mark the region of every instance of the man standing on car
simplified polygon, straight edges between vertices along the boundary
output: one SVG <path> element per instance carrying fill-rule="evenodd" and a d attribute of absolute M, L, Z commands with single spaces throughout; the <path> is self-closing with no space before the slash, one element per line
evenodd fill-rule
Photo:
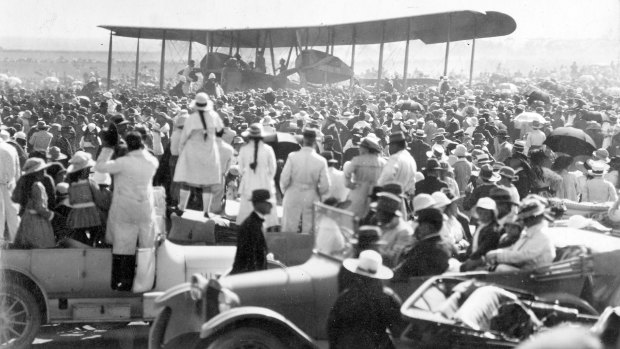
<path fill-rule="evenodd" d="M 107 224 L 106 240 L 111 237 L 113 247 L 113 260 L 111 286 L 114 290 L 125 291 L 131 290 L 135 273 L 135 259 L 136 247 L 139 243 L 141 247 L 150 247 L 154 244 L 153 227 L 153 219 L 154 205 L 152 181 L 158 166 L 158 160 L 144 148 L 141 135 L 135 131 L 130 131 L 125 138 L 128 154 L 111 161 L 116 144 L 110 144 L 104 136 L 104 147 L 97 160 L 94 170 L 98 172 L 109 173 L 114 176 L 114 187 L 112 204 L 110 208 Z"/>
<path fill-rule="evenodd" d="M 301 233 L 309 233 L 313 226 L 313 204 L 320 200 L 321 195 L 325 195 L 329 191 L 330 181 L 327 170 L 328 166 L 325 158 L 316 153 L 314 148 L 318 131 L 314 129 L 308 128 L 303 131 L 303 147 L 298 151 L 290 153 L 280 176 L 280 186 L 284 193 L 283 208 L 282 231 L 292 233 L 297 233 L 301 224 Z"/>
<path fill-rule="evenodd" d="M 229 274 L 235 274 L 267 269 L 267 255 L 268 251 L 265 239 L 263 233 L 263 225 L 265 218 L 271 211 L 273 207 L 270 201 L 270 194 L 268 190 L 264 189 L 253 190 L 251 199 L 254 210 L 243 222 L 240 226 L 237 237 L 237 248 L 232 270 Z"/>

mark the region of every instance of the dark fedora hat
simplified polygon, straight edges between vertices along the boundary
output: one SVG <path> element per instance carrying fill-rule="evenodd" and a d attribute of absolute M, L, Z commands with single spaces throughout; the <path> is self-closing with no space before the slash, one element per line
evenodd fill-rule
<path fill-rule="evenodd" d="M 398 142 L 406 141 L 406 139 L 404 133 L 399 131 L 399 132 L 392 133 L 389 138 L 389 144 L 395 143 Z"/>
<path fill-rule="evenodd" d="M 251 202 L 255 203 L 264 202 L 269 202 L 270 198 L 270 194 L 268 190 L 264 189 L 257 189 L 252 192 Z"/>
<path fill-rule="evenodd" d="M 382 240 L 381 237 L 382 233 L 380 228 L 376 226 L 370 225 L 359 226 L 355 239 L 351 239 L 351 243 L 356 245 L 360 248 L 365 248 L 375 245 L 387 245 L 386 241 Z"/>

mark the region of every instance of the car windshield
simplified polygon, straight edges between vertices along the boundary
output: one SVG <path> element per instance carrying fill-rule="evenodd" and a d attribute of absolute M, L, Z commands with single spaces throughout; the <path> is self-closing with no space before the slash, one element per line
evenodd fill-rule
<path fill-rule="evenodd" d="M 358 223 L 357 218 L 351 212 L 319 203 L 317 203 L 314 210 L 315 242 L 315 249 L 320 252 L 339 259 L 344 259 L 351 255 L 353 251 L 353 244 Z"/>

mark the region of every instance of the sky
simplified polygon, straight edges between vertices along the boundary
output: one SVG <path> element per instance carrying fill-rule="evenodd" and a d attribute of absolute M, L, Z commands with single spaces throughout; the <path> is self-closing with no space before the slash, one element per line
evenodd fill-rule
<path fill-rule="evenodd" d="M 442 7 L 453 6 L 501 11 L 513 16 L 517 23 L 517 30 L 509 36 L 516 40 L 538 38 L 565 39 L 593 39 L 606 38 L 620 43 L 620 0 L 478 0 L 472 1 L 382 0 L 228 0 L 224 1 L 204 0 L 163 1 L 158 0 L 1 0 L 3 14 L 0 18 L 0 47 L 7 49 L 107 50 L 108 32 L 96 26 L 104 24 L 156 26 L 180 26 L 199 27 L 204 23 L 236 25 L 240 23 L 262 23 L 263 17 L 268 25 L 285 15 L 293 23 L 346 21 L 348 17 L 371 18 L 378 13 L 396 15 L 404 9 L 420 6 Z M 120 39 L 114 48 L 118 50 L 133 50 L 136 42 L 128 39 Z M 156 43 L 145 43 L 145 49 L 158 49 Z M 320 9 L 331 9 L 321 13 Z"/>

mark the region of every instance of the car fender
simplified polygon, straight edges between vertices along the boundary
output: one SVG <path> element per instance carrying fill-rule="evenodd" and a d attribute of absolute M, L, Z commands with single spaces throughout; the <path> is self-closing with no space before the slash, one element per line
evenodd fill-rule
<path fill-rule="evenodd" d="M 154 307 L 157 314 L 161 313 L 164 309 L 169 308 L 171 312 L 168 318 L 166 326 L 164 326 L 165 333 L 160 335 L 163 339 L 162 343 L 166 343 L 170 340 L 185 334 L 194 333 L 198 335 L 205 320 L 196 302 L 191 298 L 190 291 L 191 286 L 189 282 L 174 286 L 169 289 L 160 296 L 156 298 Z"/>
<path fill-rule="evenodd" d="M 0 277 L 6 283 L 7 278 L 13 277 L 24 283 L 30 289 L 42 308 L 41 307 L 42 314 L 42 318 L 46 323 L 49 322 L 49 314 L 47 310 L 49 307 L 49 298 L 47 293 L 38 280 L 26 269 L 14 266 L 8 266 L 0 269 Z"/>
<path fill-rule="evenodd" d="M 225 331 L 229 328 L 237 328 L 244 325 L 248 326 L 259 325 L 262 330 L 271 330 L 279 339 L 291 341 L 296 344 L 294 347 L 303 348 L 317 348 L 312 339 L 294 324 L 279 313 L 263 307 L 246 306 L 231 309 L 217 315 L 202 325 L 200 332 L 200 339 L 208 339 L 217 334 Z"/>

